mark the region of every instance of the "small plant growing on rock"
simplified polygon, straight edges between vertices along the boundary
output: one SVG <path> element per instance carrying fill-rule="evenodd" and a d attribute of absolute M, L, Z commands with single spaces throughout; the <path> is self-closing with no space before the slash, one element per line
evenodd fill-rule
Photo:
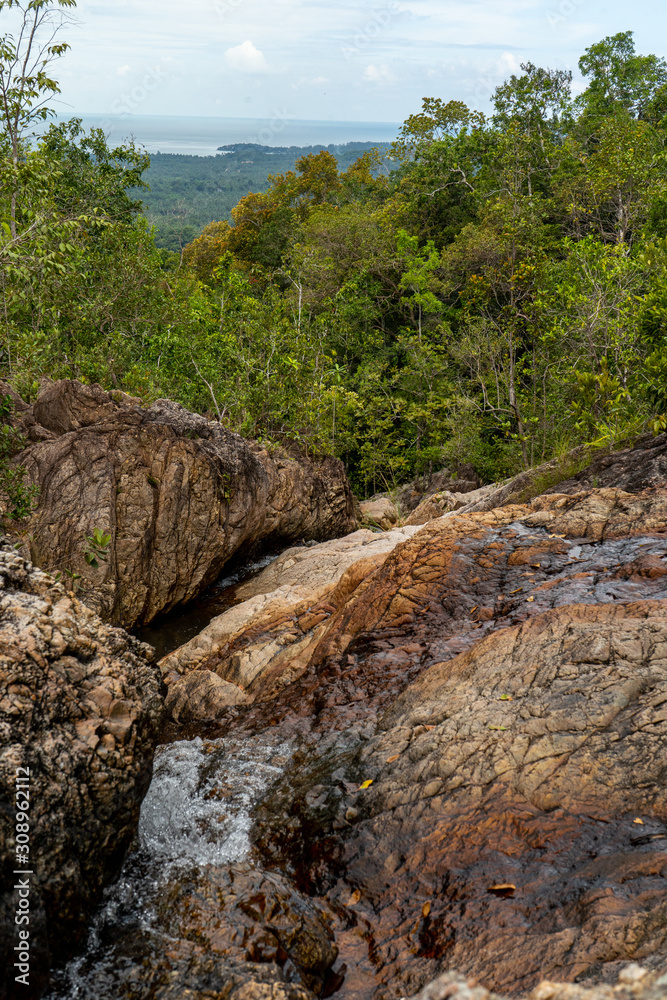
<path fill-rule="evenodd" d="M 84 553 L 84 559 L 92 568 L 99 568 L 100 561 L 108 562 L 109 548 L 111 541 L 111 534 L 107 534 L 102 529 L 94 528 L 92 536 L 86 536 L 87 547 Z"/>
<path fill-rule="evenodd" d="M 7 503 L 7 512 L 12 520 L 19 521 L 29 516 L 35 507 L 39 490 L 37 485 L 25 483 L 26 469 L 21 465 L 12 464 L 11 458 L 25 447 L 26 440 L 23 434 L 8 423 L 15 408 L 11 395 L 0 395 L 0 493 Z"/>

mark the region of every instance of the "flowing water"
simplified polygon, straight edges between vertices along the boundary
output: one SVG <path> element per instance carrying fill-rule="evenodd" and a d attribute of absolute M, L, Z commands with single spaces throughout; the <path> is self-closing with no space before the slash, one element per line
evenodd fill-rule
<path fill-rule="evenodd" d="M 104 900 L 91 921 L 86 950 L 54 977 L 54 987 L 47 1000 L 107 1000 L 123 995 L 127 963 L 144 955 L 163 953 L 169 942 L 157 913 L 163 895 L 181 878 L 191 878 L 207 866 L 224 866 L 245 861 L 251 854 L 250 835 L 252 808 L 271 783 L 279 777 L 292 754 L 291 746 L 264 734 L 251 738 L 206 740 L 198 737 L 157 747 L 155 755 L 152 781 L 141 808 L 137 838 L 116 882 L 105 891 Z M 214 618 L 240 601 L 236 594 L 239 584 L 260 573 L 278 554 L 273 554 L 225 575 L 194 603 L 135 632 L 137 637 L 155 647 L 159 658 L 188 641 Z"/>
<path fill-rule="evenodd" d="M 157 748 L 153 779 L 141 809 L 136 848 L 129 854 L 117 882 L 106 891 L 104 901 L 92 920 L 86 950 L 57 975 L 48 1000 L 87 1000 L 103 996 L 108 1000 L 123 994 L 127 965 L 142 955 L 163 954 L 170 941 L 156 914 L 163 896 L 179 878 L 192 878 L 205 866 L 222 866 L 246 860 L 250 854 L 251 810 L 258 799 L 282 772 L 291 755 L 292 747 L 263 736 L 240 741 L 231 739 L 181 741 Z"/>

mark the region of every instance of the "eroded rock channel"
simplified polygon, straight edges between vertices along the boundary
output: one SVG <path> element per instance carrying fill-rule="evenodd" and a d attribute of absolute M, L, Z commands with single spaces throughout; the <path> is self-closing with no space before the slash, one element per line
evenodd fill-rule
<path fill-rule="evenodd" d="M 657 439 L 600 467 L 631 470 L 631 479 L 596 487 L 581 477 L 519 503 L 509 486 L 495 507 L 489 497 L 428 521 L 380 532 L 361 529 L 318 544 L 292 546 L 199 613 L 223 612 L 190 637 L 191 621 L 156 664 L 146 646 L 105 625 L 9 551 L 5 581 L 18 590 L 24 573 L 45 622 L 69 614 L 68 648 L 43 638 L 44 662 L 66 671 L 87 656 L 96 697 L 88 699 L 90 723 L 71 717 L 71 752 L 86 756 L 86 738 L 109 742 L 117 724 L 98 688 L 106 686 L 135 722 L 114 737 L 134 775 L 112 803 L 117 812 L 129 806 L 127 829 L 138 831 L 118 878 L 108 884 L 75 958 L 58 971 L 50 987 L 52 1000 L 106 997 L 211 1000 L 234 998 L 392 1000 L 420 993 L 422 1000 L 489 1000 L 493 996 L 531 996 L 536 1000 L 624 1000 L 667 996 L 667 483 L 666 440 Z M 164 709 L 149 791 L 145 767 L 158 689 Z M 72 882 L 94 895 L 82 862 Z M 11 699 L 31 699 L 13 677 Z M 88 691 L 86 678 L 68 674 L 69 682 Z M 46 712 L 42 728 L 61 723 Z M 103 655 L 122 662 L 106 671 Z M 98 842 L 106 835 L 98 807 Z"/>

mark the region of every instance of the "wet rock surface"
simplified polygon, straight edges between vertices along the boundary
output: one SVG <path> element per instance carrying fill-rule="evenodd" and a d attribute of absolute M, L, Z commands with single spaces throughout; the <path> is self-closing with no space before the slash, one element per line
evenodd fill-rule
<path fill-rule="evenodd" d="M 192 779 L 172 764 L 172 785 L 160 791 L 160 767 L 141 815 L 148 822 L 157 801 L 177 810 L 181 794 L 201 805 L 178 835 L 187 844 L 203 829 L 206 843 L 191 865 L 134 880 L 128 867 L 127 909 L 119 908 L 79 968 L 78 992 L 63 988 L 59 997 L 291 997 L 304 999 L 336 993 L 343 1000 L 391 1000 L 421 993 L 421 1000 L 492 1000 L 489 991 L 539 1000 L 651 1000 L 666 993 L 667 946 L 667 490 L 656 482 L 637 493 L 614 488 L 555 493 L 489 510 L 456 512 L 405 533 L 398 545 L 340 567 L 342 549 L 317 572 L 318 548 L 291 550 L 240 589 L 257 616 L 231 608 L 215 641 L 171 658 L 173 692 L 186 683 L 176 715 L 185 726 L 169 730 L 179 753 L 211 756 Z M 241 853 L 226 853 L 229 808 L 246 794 Z M 254 698 L 252 704 L 220 702 L 208 716 L 195 707 L 223 683 Z M 271 745 L 269 757 L 251 755 L 237 786 L 230 782 L 238 747 Z M 176 822 L 160 811 L 135 858 L 157 842 Z M 278 769 L 262 777 L 263 760 Z M 250 673 L 265 656 L 255 684 Z"/>
<path fill-rule="evenodd" d="M 247 998 L 274 997 L 280 1000 L 308 1000 L 326 993 L 337 984 L 333 969 L 337 956 L 330 920 L 319 904 L 300 894 L 284 876 L 262 870 L 249 856 L 250 805 L 280 772 L 291 752 L 289 745 L 261 740 L 196 740 L 172 744 L 158 750 L 153 785 L 143 805 L 136 852 L 127 860 L 118 884 L 111 888 L 92 926 L 87 953 L 56 977 L 52 998 L 76 995 L 83 1000 L 120 997 L 193 998 Z"/>
<path fill-rule="evenodd" d="M 667 955 L 667 611 L 667 496 L 656 492 L 632 496 L 616 489 L 580 495 L 543 497 L 529 505 L 434 521 L 394 551 L 363 589 L 333 618 L 303 677 L 269 705 L 252 707 L 242 723 L 301 732 L 305 742 L 282 781 L 258 809 L 255 838 L 265 861 L 292 875 L 300 889 L 326 901 L 337 916 L 336 941 L 348 968 L 344 996 L 408 995 L 445 968 L 458 968 L 510 996 L 528 991 L 545 975 L 567 980 L 604 977 L 605 967 Z"/>
<path fill-rule="evenodd" d="M 305 668 L 331 617 L 382 563 L 396 546 L 415 534 L 415 527 L 380 533 L 362 529 L 341 539 L 313 546 L 288 549 L 257 576 L 236 588 L 236 598 L 242 602 L 216 618 L 193 639 L 162 659 L 160 665 L 169 688 L 167 707 L 176 722 L 215 719 L 227 706 L 272 698 L 278 690 L 293 682 Z"/>
<path fill-rule="evenodd" d="M 281 450 L 271 453 L 166 399 L 142 409 L 133 398 L 72 381 L 47 384 L 32 407 L 18 415 L 32 442 L 18 458 L 41 489 L 39 505 L 29 529 L 31 559 L 43 568 L 75 571 L 83 576 L 82 598 L 107 620 L 126 626 L 145 622 L 195 597 L 216 579 L 225 564 L 242 548 L 247 558 L 260 548 L 305 538 L 321 540 L 345 534 L 356 526 L 352 498 L 341 462 L 329 458 L 317 463 L 291 457 Z M 109 558 L 94 570 L 85 561 L 86 538 L 96 527 L 112 534 Z"/>
<path fill-rule="evenodd" d="M 31 967 L 33 988 L 44 984 L 49 962 L 62 960 L 82 941 L 88 918 L 105 885 L 116 875 L 135 833 L 141 801 L 150 782 L 153 753 L 163 718 L 163 688 L 159 670 L 152 661 L 152 650 L 118 629 L 103 625 L 99 618 L 49 577 L 24 560 L 5 542 L 0 545 L 0 780 L 3 798 L 0 813 L 0 851 L 2 858 L 3 892 L 0 908 L 0 934 L 3 968 L 12 968 L 11 953 L 16 942 L 14 869 L 30 869 Z M 29 853 L 16 845 L 16 773 L 29 776 Z"/>

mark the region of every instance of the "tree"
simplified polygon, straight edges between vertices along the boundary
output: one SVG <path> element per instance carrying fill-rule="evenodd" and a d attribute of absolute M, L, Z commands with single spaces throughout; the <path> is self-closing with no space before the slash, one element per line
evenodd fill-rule
<path fill-rule="evenodd" d="M 57 34 L 68 20 L 66 10 L 76 7 L 76 0 L 0 0 L 0 13 L 7 11 L 15 13 L 18 27 L 16 33 L 0 36 L 0 120 L 3 126 L 4 140 L 8 143 L 11 160 L 11 195 L 10 228 L 12 239 L 16 238 L 16 218 L 19 183 L 18 175 L 24 140 L 33 134 L 35 124 L 44 121 L 51 113 L 45 103 L 60 90 L 58 83 L 47 74 L 47 68 L 52 61 L 65 53 L 69 47 L 67 43 L 56 43 Z"/>
<path fill-rule="evenodd" d="M 557 150 L 562 145 L 572 120 L 570 87 L 572 78 L 572 72 L 539 68 L 529 62 L 521 65 L 523 76 L 514 75 L 495 90 L 493 124 L 505 141 L 504 146 L 510 138 L 515 161 L 522 161 L 527 195 L 533 193 L 535 179 L 541 180 L 542 191 L 546 190 L 546 183 L 557 164 Z"/>
<path fill-rule="evenodd" d="M 637 119 L 643 120 L 650 116 L 652 106 L 661 90 L 667 85 L 667 61 L 654 55 L 644 56 L 636 54 L 632 30 L 609 36 L 589 47 L 579 61 L 579 67 L 584 76 L 592 78 L 588 88 L 577 100 L 577 104 L 582 110 L 586 118 L 598 119 L 622 111 Z"/>

